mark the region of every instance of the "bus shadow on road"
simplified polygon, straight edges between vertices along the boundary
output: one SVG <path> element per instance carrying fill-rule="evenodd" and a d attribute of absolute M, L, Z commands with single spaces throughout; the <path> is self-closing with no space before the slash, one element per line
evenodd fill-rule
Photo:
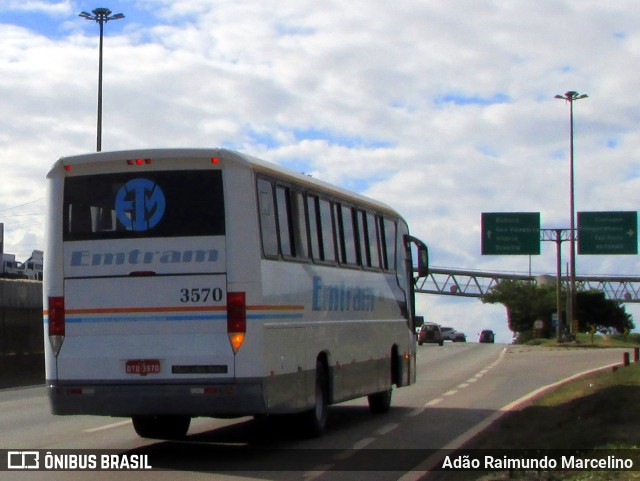
<path fill-rule="evenodd" d="M 372 415 L 367 406 L 337 406 L 330 407 L 330 416 L 325 436 L 318 438 L 308 438 L 302 429 L 299 416 L 278 416 L 257 420 L 250 419 L 233 424 L 188 436 L 181 440 L 163 441 L 133 450 L 130 454 L 147 454 L 154 469 L 181 471 L 250 473 L 252 477 L 263 477 L 267 479 L 279 479 L 277 472 L 397 471 L 402 472 L 410 471 L 438 452 L 443 442 L 463 431 L 465 426 L 490 416 L 493 412 L 489 410 L 439 408 L 425 409 L 418 413 L 412 408 L 395 407 L 386 415 Z"/>

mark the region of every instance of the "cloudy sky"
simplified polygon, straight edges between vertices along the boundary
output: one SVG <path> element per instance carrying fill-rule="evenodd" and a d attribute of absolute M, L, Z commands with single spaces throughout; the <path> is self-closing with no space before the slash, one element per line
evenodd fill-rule
<path fill-rule="evenodd" d="M 0 7 L 0 221 L 5 223 L 5 250 L 25 260 L 33 249 L 43 248 L 44 178 L 51 164 L 60 156 L 95 151 L 98 50 L 98 25 L 78 17 L 79 12 L 105 6 L 126 17 L 105 24 L 103 150 L 151 147 L 226 147 L 245 152 L 382 200 L 401 211 L 415 235 L 429 243 L 433 265 L 443 268 L 528 273 L 529 257 L 480 255 L 480 220 L 482 212 L 541 212 L 542 228 L 569 227 L 569 105 L 553 97 L 572 89 L 590 96 L 575 103 L 576 211 L 637 210 L 640 185 L 640 89 L 640 10 L 636 0 L 508 0 L 351 0 L 347 2 L 299 0 L 110 0 L 102 4 L 78 0 L 2 0 Z M 466 299 L 421 294 L 418 307 L 428 320 L 460 328 L 473 340 L 482 328 L 494 328 L 500 341 L 510 341 L 504 308 Z M 638 275 L 639 256 L 578 256 L 578 275 Z M 544 242 L 541 255 L 531 259 L 534 274 L 555 273 L 555 244 Z M 640 308 L 627 306 L 640 325 Z"/>

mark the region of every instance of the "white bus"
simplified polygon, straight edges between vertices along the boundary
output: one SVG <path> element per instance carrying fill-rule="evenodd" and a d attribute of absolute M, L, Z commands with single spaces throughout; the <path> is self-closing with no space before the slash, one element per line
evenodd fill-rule
<path fill-rule="evenodd" d="M 388 411 L 393 386 L 405 386 L 415 381 L 415 328 L 412 253 L 417 254 L 416 269 L 424 276 L 429 261 L 425 244 L 410 236 L 404 219 L 386 205 L 270 163 L 224 149 L 157 149 L 88 154 L 58 159 L 47 176 L 47 208 L 44 289 L 44 317 L 47 387 L 53 414 L 83 414 L 131 417 L 137 434 L 147 438 L 175 438 L 186 434 L 192 417 L 223 417 L 299 413 L 310 433 L 319 435 L 326 425 L 327 405 L 367 395 L 372 412 Z"/>

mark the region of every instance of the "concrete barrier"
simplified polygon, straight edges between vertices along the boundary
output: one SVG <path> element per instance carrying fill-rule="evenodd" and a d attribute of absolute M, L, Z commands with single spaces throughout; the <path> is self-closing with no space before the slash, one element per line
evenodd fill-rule
<path fill-rule="evenodd" d="M 0 279 L 0 309 L 6 308 L 27 309 L 33 309 L 38 308 L 42 311 L 42 281 L 24 280 Z"/>
<path fill-rule="evenodd" d="M 44 362 L 42 300 L 42 285 L 41 281 L 0 279 L 0 388 L 4 388 L 40 384 L 44 383 Z"/>

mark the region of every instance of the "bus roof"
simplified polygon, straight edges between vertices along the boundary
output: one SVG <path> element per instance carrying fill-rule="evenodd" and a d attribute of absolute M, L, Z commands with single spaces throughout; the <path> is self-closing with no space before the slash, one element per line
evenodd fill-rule
<path fill-rule="evenodd" d="M 381 202 L 301 173 L 274 163 L 265 161 L 249 155 L 222 148 L 157 148 L 99 152 L 61 157 L 53 166 L 47 177 L 64 166 L 69 166 L 140 158 L 163 159 L 192 159 L 196 157 L 203 157 L 208 158 L 219 157 L 262 173 L 285 179 L 300 185 L 304 185 L 326 194 L 343 198 L 345 200 L 351 200 L 356 203 L 366 205 L 373 209 L 395 216 L 401 217 L 397 211 L 386 204 Z"/>

